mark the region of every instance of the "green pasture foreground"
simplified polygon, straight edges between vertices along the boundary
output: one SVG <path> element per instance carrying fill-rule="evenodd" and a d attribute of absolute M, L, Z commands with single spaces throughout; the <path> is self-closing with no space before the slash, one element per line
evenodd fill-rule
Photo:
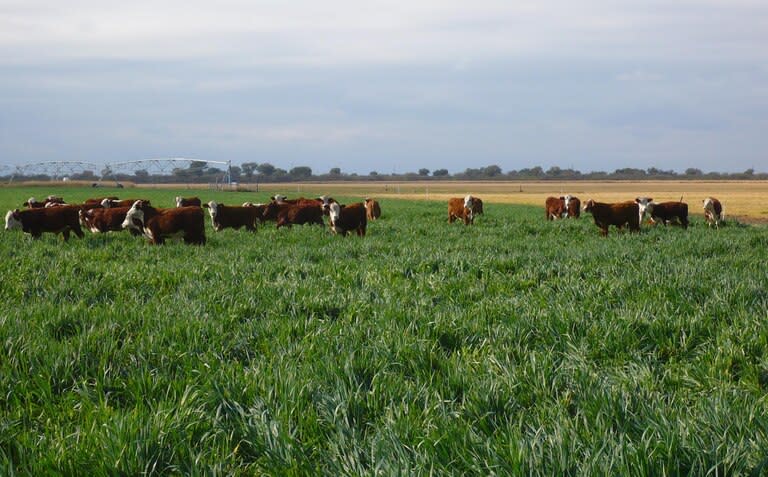
<path fill-rule="evenodd" d="M 365 239 L 335 237 L 321 227 L 213 232 L 206 217 L 208 244 L 201 247 L 172 243 L 158 248 L 124 233 L 72 238 L 67 244 L 50 234 L 35 242 L 18 231 L 0 233 L 0 475 L 650 475 L 766 475 L 768 464 L 768 228 L 732 224 L 714 231 L 695 216 L 689 229 L 657 227 L 635 235 L 614 232 L 602 239 L 590 218 L 545 222 L 542 208 L 488 204 L 473 228 L 449 223 L 443 202 L 383 201 L 383 219 L 371 224 Z M 2 213 L 30 197 L 57 193 L 74 202 L 96 194 L 145 195 L 158 205 L 170 206 L 177 191 L 0 189 Z M 200 197 L 232 204 L 263 198 L 255 194 L 200 192 Z"/>

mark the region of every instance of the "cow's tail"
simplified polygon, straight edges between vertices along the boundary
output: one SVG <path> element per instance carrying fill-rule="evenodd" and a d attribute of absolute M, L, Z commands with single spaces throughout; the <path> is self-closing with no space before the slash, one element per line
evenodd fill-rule
<path fill-rule="evenodd" d="M 683 199 L 683 195 L 681 195 L 681 197 L 679 201 L 680 202 L 682 203 Z"/>

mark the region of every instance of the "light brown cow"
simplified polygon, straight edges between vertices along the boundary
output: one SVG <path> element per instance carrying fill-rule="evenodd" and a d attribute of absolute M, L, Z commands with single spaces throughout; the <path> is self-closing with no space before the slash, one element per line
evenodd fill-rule
<path fill-rule="evenodd" d="M 329 207 L 330 226 L 332 231 L 337 234 L 344 236 L 353 230 L 361 237 L 365 236 L 367 225 L 367 211 L 364 203 L 356 203 L 344 206 L 336 202 L 332 202 Z"/>
<path fill-rule="evenodd" d="M 716 228 L 719 228 L 719 222 L 724 220 L 724 216 L 722 204 L 718 199 L 711 197 L 707 197 L 702 202 L 704 211 L 705 219 L 710 227 L 714 224 Z"/>
<path fill-rule="evenodd" d="M 473 206 L 474 198 L 470 195 L 468 195 L 463 198 L 451 198 L 448 202 L 448 222 L 452 223 L 457 219 L 462 219 L 465 225 L 473 224 L 474 217 Z"/>
<path fill-rule="evenodd" d="M 369 198 L 364 198 L 364 205 L 366 210 L 366 214 L 367 220 L 377 220 L 381 215 L 381 210 L 379 202 L 373 199 Z"/>
<path fill-rule="evenodd" d="M 562 218 L 567 212 L 565 201 L 564 197 L 553 197 L 551 196 L 546 198 L 545 203 L 545 209 L 546 219 L 549 221 Z"/>

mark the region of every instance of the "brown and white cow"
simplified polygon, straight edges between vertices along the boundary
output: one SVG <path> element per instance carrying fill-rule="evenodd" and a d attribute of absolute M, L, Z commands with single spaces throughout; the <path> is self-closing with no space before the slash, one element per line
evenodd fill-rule
<path fill-rule="evenodd" d="M 366 214 L 367 220 L 377 220 L 381 215 L 381 210 L 379 202 L 373 199 L 365 197 L 364 201 L 364 205 L 366 210 Z"/>
<path fill-rule="evenodd" d="M 178 196 L 174 198 L 175 200 L 176 207 L 181 207 L 194 206 L 201 207 L 202 203 L 198 197 L 191 197 L 185 198 Z"/>
<path fill-rule="evenodd" d="M 569 194 L 563 197 L 564 200 L 566 217 L 569 218 L 579 218 L 581 210 L 581 202 L 579 198 Z"/>
<path fill-rule="evenodd" d="M 79 217 L 81 225 L 89 230 L 93 233 L 106 233 L 112 231 L 123 231 L 123 224 L 130 207 L 119 207 L 115 208 L 103 208 L 79 209 Z M 128 229 L 132 235 L 141 235 L 142 232 L 135 228 Z"/>
<path fill-rule="evenodd" d="M 70 231 L 75 233 L 81 239 L 84 235 L 80 226 L 78 213 L 80 209 L 76 207 L 66 206 L 61 207 L 45 208 L 33 208 L 22 210 L 17 209 L 7 212 L 5 220 L 5 230 L 12 230 L 18 228 L 22 229 L 24 233 L 28 233 L 35 239 L 40 238 L 44 232 L 47 232 L 56 234 L 61 233 L 65 242 L 69 239 Z"/>
<path fill-rule="evenodd" d="M 630 232 L 639 232 L 639 208 L 637 203 L 632 201 L 617 203 L 600 203 L 590 199 L 584 205 L 583 210 L 593 215 L 594 222 L 600 229 L 601 236 L 607 236 L 609 226 L 613 225 L 620 229 L 625 225 L 629 226 Z"/>
<path fill-rule="evenodd" d="M 257 219 L 260 222 L 260 209 L 255 207 L 241 206 L 228 206 L 211 201 L 206 204 L 203 204 L 203 208 L 208 208 L 214 230 L 218 232 L 226 228 L 231 228 L 238 229 L 244 226 L 247 230 L 255 232 Z"/>
<path fill-rule="evenodd" d="M 546 219 L 549 221 L 562 218 L 567 212 L 565 198 L 563 197 L 553 197 L 551 196 L 546 198 L 545 203 L 545 211 Z"/>
<path fill-rule="evenodd" d="M 365 236 L 367 225 L 367 211 L 364 203 L 356 203 L 344 206 L 334 202 L 329 205 L 330 228 L 334 233 L 346 236 L 348 232 L 355 231 L 359 237 Z"/>
<path fill-rule="evenodd" d="M 42 201 L 37 201 L 34 197 L 30 197 L 27 201 L 25 201 L 22 205 L 29 208 L 41 208 L 49 206 L 66 205 L 63 198 L 51 195 L 49 195 Z"/>
<path fill-rule="evenodd" d="M 188 244 L 204 245 L 206 241 L 204 223 L 204 214 L 202 209 L 198 207 L 187 207 L 163 209 L 157 209 L 153 207 L 146 201 L 138 200 L 130 208 L 123 223 L 123 228 L 138 228 L 149 239 L 151 244 L 158 245 L 164 244 L 166 239 L 180 237 Z"/>
<path fill-rule="evenodd" d="M 462 219 L 465 225 L 469 225 L 473 223 L 474 217 L 473 206 L 474 198 L 470 195 L 468 195 L 463 198 L 451 198 L 448 202 L 448 222 L 452 223 L 457 219 Z"/>
<path fill-rule="evenodd" d="M 149 203 L 149 200 L 143 199 L 121 199 L 123 200 L 106 198 L 101 201 L 101 206 L 104 208 L 127 207 L 131 207 L 135 202 L 140 201 L 145 203 Z"/>
<path fill-rule="evenodd" d="M 473 216 L 482 215 L 484 215 L 484 210 L 483 203 L 482 199 L 473 196 L 472 199 L 472 208 Z"/>
<path fill-rule="evenodd" d="M 318 205 L 296 205 L 285 203 L 278 203 L 273 201 L 266 205 L 262 216 L 264 220 L 276 220 L 278 228 L 285 226 L 291 227 L 293 225 L 313 224 L 324 225 L 323 218 L 323 209 Z"/>
<path fill-rule="evenodd" d="M 651 222 L 655 224 L 661 222 L 666 225 L 676 220 L 686 229 L 688 225 L 688 205 L 682 201 L 657 203 L 651 198 L 647 197 L 639 197 L 634 200 L 638 204 L 639 222 L 641 225 L 645 217 L 649 217 Z"/>
<path fill-rule="evenodd" d="M 719 222 L 724 220 L 724 216 L 722 204 L 718 199 L 712 197 L 708 197 L 702 200 L 705 219 L 710 228 L 714 224 L 716 228 L 719 228 Z"/>

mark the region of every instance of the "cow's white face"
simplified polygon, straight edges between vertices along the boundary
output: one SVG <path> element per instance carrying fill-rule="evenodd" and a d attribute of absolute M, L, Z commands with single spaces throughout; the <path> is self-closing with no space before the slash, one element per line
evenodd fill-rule
<path fill-rule="evenodd" d="M 569 214 L 569 207 L 572 197 L 569 193 L 568 195 L 564 196 L 564 206 L 563 217 L 567 217 Z"/>
<path fill-rule="evenodd" d="M 133 228 L 143 232 L 144 222 L 144 213 L 141 209 L 137 208 L 137 203 L 140 201 L 136 201 L 126 214 L 125 220 L 123 221 L 122 225 L 122 229 Z M 136 224 L 142 224 L 140 226 Z"/>
<path fill-rule="evenodd" d="M 341 207 L 338 203 L 334 202 L 329 205 L 329 211 L 330 221 L 333 226 L 337 222 L 340 217 Z"/>
<path fill-rule="evenodd" d="M 215 223 L 216 217 L 218 214 L 218 206 L 217 202 L 213 201 L 209 201 L 208 204 L 209 214 L 213 222 L 214 221 Z"/>
<path fill-rule="evenodd" d="M 109 208 L 113 206 L 112 200 L 108 199 L 103 199 L 101 202 L 101 206 L 104 208 Z"/>
<path fill-rule="evenodd" d="M 5 231 L 23 227 L 21 222 L 20 217 L 16 211 L 12 210 L 7 212 L 5 219 Z"/>
<path fill-rule="evenodd" d="M 278 195 L 273 196 L 272 198 L 275 202 L 282 203 L 287 199 L 287 196 L 278 194 Z"/>
<path fill-rule="evenodd" d="M 176 207 L 181 207 L 182 205 L 182 197 L 177 196 L 176 198 L 175 196 Z"/>
<path fill-rule="evenodd" d="M 653 199 L 648 197 L 639 197 L 634 200 L 638 205 L 639 220 L 641 224 L 645 216 L 651 214 L 653 209 L 652 203 Z M 650 205 L 650 210 L 648 209 Z"/>

